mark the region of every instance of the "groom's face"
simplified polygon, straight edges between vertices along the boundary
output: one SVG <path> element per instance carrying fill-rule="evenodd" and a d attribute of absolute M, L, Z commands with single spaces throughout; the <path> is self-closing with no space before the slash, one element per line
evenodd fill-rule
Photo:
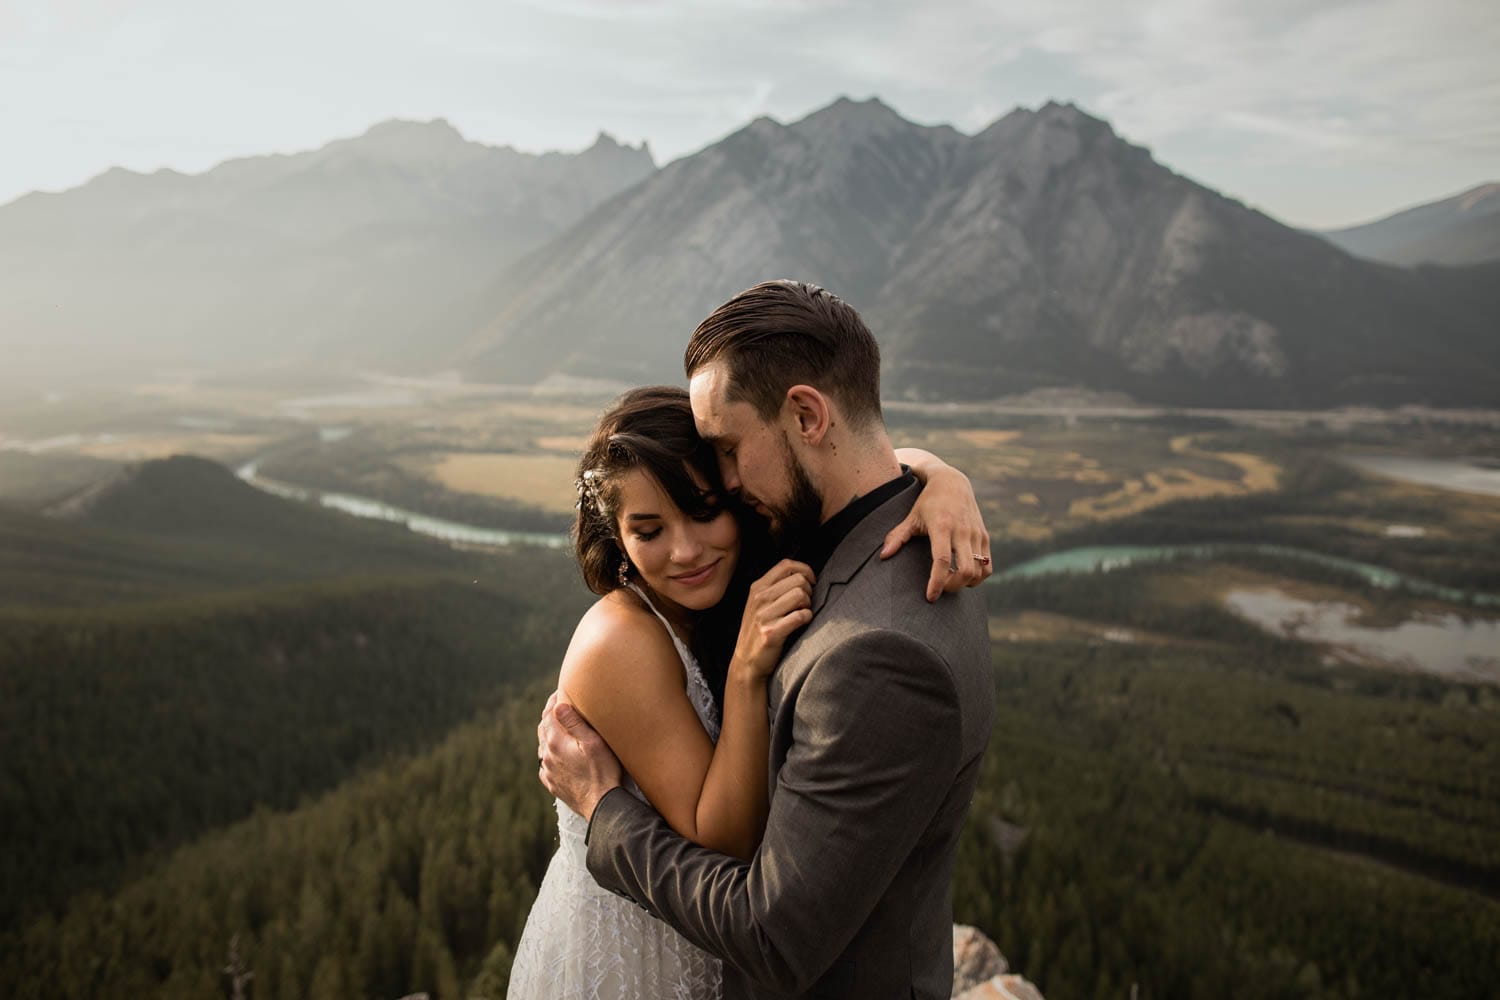
<path fill-rule="evenodd" d="M 690 382 L 690 400 L 699 434 L 713 446 L 718 457 L 725 487 L 769 520 L 773 534 L 784 548 L 794 547 L 821 522 L 822 498 L 793 452 L 785 429 L 776 422 L 765 422 L 749 402 L 727 400 L 728 375 L 720 365 L 709 365 L 694 375 Z"/>

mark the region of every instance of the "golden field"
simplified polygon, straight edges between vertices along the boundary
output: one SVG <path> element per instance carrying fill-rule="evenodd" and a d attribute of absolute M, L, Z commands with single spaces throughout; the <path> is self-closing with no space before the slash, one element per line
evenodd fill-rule
<path fill-rule="evenodd" d="M 998 538 L 1041 539 L 1085 522 L 1126 517 L 1177 500 L 1246 495 L 1276 489 L 1282 472 L 1277 465 L 1261 456 L 1238 451 L 1214 449 L 1208 435 L 1184 435 L 1145 425 L 1115 426 L 1103 423 L 1079 427 L 1056 424 L 1017 430 L 970 428 L 930 430 L 895 435 L 898 444 L 927 448 L 965 471 L 973 482 L 992 531 Z"/>
<path fill-rule="evenodd" d="M 460 452 L 434 456 L 428 474 L 445 488 L 451 491 L 503 498 L 550 511 L 566 512 L 572 509 L 576 500 L 574 484 L 577 460 L 556 455 Z"/>

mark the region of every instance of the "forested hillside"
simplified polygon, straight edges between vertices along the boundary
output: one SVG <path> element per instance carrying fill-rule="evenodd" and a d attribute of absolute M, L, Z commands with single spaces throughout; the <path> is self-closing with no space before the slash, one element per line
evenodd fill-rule
<path fill-rule="evenodd" d="M 1500 800 L 1493 747 L 1500 743 L 1500 701 L 1491 690 L 1415 684 L 1355 671 L 1331 675 L 1295 646 L 1273 655 L 1222 644 L 1184 651 L 1077 643 L 1009 647 L 997 653 L 997 716 L 994 742 L 956 879 L 957 914 L 985 930 L 1048 996 L 1121 998 L 1137 983 L 1140 997 L 1478 997 L 1500 978 L 1500 895 L 1497 889 Z"/>
<path fill-rule="evenodd" d="M 484 562 L 412 534 L 401 526 L 355 519 L 335 512 L 265 494 L 237 480 L 227 468 L 202 458 L 180 456 L 131 466 L 49 507 L 48 516 L 0 504 L 0 608 L 87 608 L 354 576 L 443 572 L 466 573 Z"/>
<path fill-rule="evenodd" d="M 556 667 L 568 632 L 560 615 L 490 586 L 452 579 L 374 581 L 261 593 L 193 604 L 175 603 L 126 614 L 7 618 L 0 629 L 0 810 L 8 817 L 0 836 L 0 868 L 8 891 L 0 902 L 0 924 L 65 900 L 78 890 L 108 885 L 136 861 L 248 814 L 258 804 L 284 810 L 396 751 L 426 747 L 517 682 Z"/>
<path fill-rule="evenodd" d="M 0 977 L 15 998 L 134 996 L 198 998 L 217 995 L 231 939 L 239 934 L 239 954 L 255 976 L 255 996 L 394 998 L 421 989 L 442 997 L 503 996 L 511 952 L 555 838 L 555 817 L 535 774 L 535 722 L 546 688 L 539 684 L 511 701 L 502 712 L 462 726 L 428 756 L 387 765 L 290 814 L 261 813 L 177 853 L 161 868 L 112 895 L 89 894 L 76 901 L 61 920 L 43 919 L 15 938 L 0 937 Z"/>
<path fill-rule="evenodd" d="M 286 810 L 398 752 L 424 749 L 518 684 L 554 670 L 586 598 L 570 562 L 558 552 L 525 549 L 484 555 L 454 551 L 392 525 L 371 523 L 261 494 L 211 462 L 180 457 L 137 467 L 73 503 L 66 520 L 0 509 L 0 813 L 0 868 L 7 890 L 0 904 L 0 928 L 60 905 L 81 890 L 110 888 L 192 838 L 246 816 L 257 805 Z"/>
<path fill-rule="evenodd" d="M 955 877 L 956 919 L 982 927 L 1049 996 L 1118 998 L 1138 984 L 1140 997 L 1346 997 L 1382 995 L 1476 996 L 1500 974 L 1500 957 L 1487 944 L 1500 936 L 1500 906 L 1494 889 L 1498 759 L 1473 760 L 1500 745 L 1500 707 L 1493 693 L 1454 687 L 1449 698 L 1358 671 L 1319 679 L 1308 656 L 1292 643 L 1242 650 L 1225 643 L 1171 653 L 1074 644 L 997 646 L 999 717 Z M 175 854 L 167 864 L 113 896 L 89 895 L 3 949 L 0 972 L 21 997 L 121 995 L 200 997 L 216 990 L 231 938 L 267 996 L 393 997 L 419 989 L 444 997 L 502 997 L 512 950 L 556 836 L 550 804 L 535 780 L 534 723 L 546 682 L 521 693 L 497 713 L 463 726 L 429 755 L 388 766 L 288 815 L 262 814 Z M 1450 811 L 1475 833 L 1424 821 L 1423 810 Z M 1416 856 L 1460 866 L 1457 878 L 1407 862 Z M 1229 788 L 1221 779 L 1248 773 L 1255 779 Z M 1491 879 L 1489 889 L 1463 881 L 1472 874 Z"/>

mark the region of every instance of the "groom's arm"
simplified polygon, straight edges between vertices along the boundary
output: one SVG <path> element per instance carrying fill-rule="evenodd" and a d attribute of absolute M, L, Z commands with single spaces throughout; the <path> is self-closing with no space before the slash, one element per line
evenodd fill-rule
<path fill-rule="evenodd" d="M 793 743 L 778 776 L 763 843 L 750 863 L 698 847 L 674 833 L 655 812 L 628 794 L 612 793 L 601 799 L 593 815 L 588 840 L 588 867 L 600 885 L 633 898 L 699 946 L 725 959 L 753 980 L 781 992 L 804 992 L 832 966 L 881 898 L 948 793 L 960 761 L 960 713 L 954 684 L 946 663 L 931 648 L 902 632 L 867 633 L 830 651 L 810 670 L 795 704 Z"/>

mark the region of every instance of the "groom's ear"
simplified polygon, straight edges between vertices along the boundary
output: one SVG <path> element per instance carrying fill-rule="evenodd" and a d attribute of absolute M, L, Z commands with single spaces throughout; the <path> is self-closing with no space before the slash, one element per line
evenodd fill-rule
<path fill-rule="evenodd" d="M 787 390 L 784 411 L 789 413 L 799 437 L 808 445 L 815 447 L 821 444 L 826 437 L 830 428 L 833 415 L 828 397 L 816 388 L 798 383 Z"/>

